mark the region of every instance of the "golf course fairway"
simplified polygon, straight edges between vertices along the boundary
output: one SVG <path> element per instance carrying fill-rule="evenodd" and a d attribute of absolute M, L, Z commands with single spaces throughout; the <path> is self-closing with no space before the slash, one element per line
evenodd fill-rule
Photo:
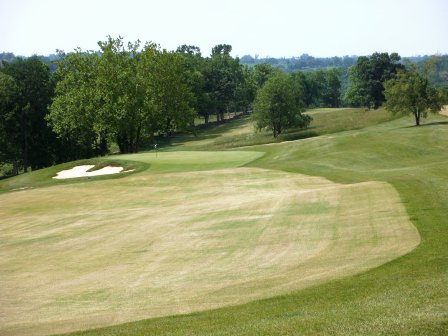
<path fill-rule="evenodd" d="M 420 242 L 419 233 L 410 220 L 396 190 L 386 182 L 368 181 L 360 183 L 340 184 L 324 178 L 266 168 L 241 166 L 261 157 L 263 152 L 169 152 L 122 155 L 123 160 L 145 162 L 149 169 L 118 179 L 93 179 L 71 184 L 57 184 L 31 189 L 0 194 L 0 335 L 45 335 L 112 325 L 147 318 L 183 314 L 239 304 L 276 296 L 359 273 L 386 263 L 413 250 Z"/>

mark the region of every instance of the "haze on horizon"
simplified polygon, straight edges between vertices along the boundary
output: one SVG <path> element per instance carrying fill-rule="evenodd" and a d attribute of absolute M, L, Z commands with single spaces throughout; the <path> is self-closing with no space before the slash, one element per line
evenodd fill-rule
<path fill-rule="evenodd" d="M 448 1 L 444 0 L 334 0 L 295 1 L 291 0 L 223 0 L 219 1 L 203 0 L 129 1 L 107 0 L 0 0 L 0 52 L 12 52 L 17 55 L 29 56 L 33 54 L 48 55 L 59 49 L 67 52 L 79 47 L 84 50 L 98 50 L 97 42 L 105 40 L 108 35 L 115 37 L 122 36 L 127 41 L 150 41 L 160 44 L 162 48 L 173 50 L 179 45 L 186 44 L 200 46 L 203 55 L 209 55 L 212 47 L 223 42 L 232 45 L 234 56 L 253 55 L 276 57 L 292 57 L 306 53 L 316 57 L 355 55 L 368 55 L 374 52 L 397 52 L 402 56 L 407 56 L 448 53 L 446 34 L 448 30 Z"/>

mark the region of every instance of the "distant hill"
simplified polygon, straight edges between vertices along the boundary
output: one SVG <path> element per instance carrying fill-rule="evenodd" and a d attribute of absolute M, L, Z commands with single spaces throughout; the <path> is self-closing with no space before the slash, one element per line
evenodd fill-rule
<path fill-rule="evenodd" d="M 59 59 L 59 56 L 56 54 L 51 54 L 47 56 L 41 55 L 32 55 L 37 57 L 44 63 L 48 66 L 51 72 L 55 71 L 57 67 L 57 65 L 53 62 Z M 9 62 L 17 58 L 28 58 L 24 56 L 16 55 L 11 52 L 3 52 L 1 53 L 0 54 L 0 62 L 5 61 Z"/>
<path fill-rule="evenodd" d="M 271 65 L 282 69 L 287 72 L 292 72 L 300 70 L 310 70 L 325 69 L 331 67 L 335 67 L 343 69 L 347 69 L 351 66 L 356 63 L 358 56 L 351 56 L 320 58 L 314 57 L 307 54 L 302 54 L 301 56 L 288 58 L 258 58 L 257 56 L 253 57 L 250 55 L 246 55 L 240 58 L 240 62 L 245 65 L 251 66 L 262 63 L 267 63 Z"/>
<path fill-rule="evenodd" d="M 340 57 L 336 56 L 332 57 L 314 57 L 307 54 L 302 54 L 301 56 L 288 58 L 275 58 L 269 57 L 265 58 L 253 57 L 250 55 L 241 56 L 240 63 L 244 65 L 251 66 L 262 63 L 267 63 L 273 66 L 281 69 L 286 72 L 305 71 L 311 71 L 333 67 L 340 68 L 342 75 L 343 88 L 347 85 L 348 75 L 348 68 L 355 64 L 359 56 L 353 55 Z M 422 56 L 402 57 L 403 60 L 407 60 L 416 64 L 422 71 L 425 63 L 432 58 L 434 58 L 434 66 L 427 75 L 431 83 L 436 86 L 448 88 L 448 55 L 439 55 L 435 56 L 427 55 Z"/>

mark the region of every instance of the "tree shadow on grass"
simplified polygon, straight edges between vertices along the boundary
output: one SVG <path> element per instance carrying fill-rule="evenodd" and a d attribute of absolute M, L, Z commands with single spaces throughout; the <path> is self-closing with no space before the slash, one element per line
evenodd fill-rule
<path fill-rule="evenodd" d="M 435 121 L 437 122 L 432 122 L 421 124 L 419 125 L 421 126 L 412 125 L 402 127 L 404 128 L 409 128 L 422 127 L 433 126 L 444 125 L 448 125 L 448 121 Z"/>
<path fill-rule="evenodd" d="M 294 133 L 286 133 L 282 135 L 279 137 L 281 141 L 291 141 L 304 139 L 314 137 L 321 135 L 316 132 L 309 129 L 306 130 Z"/>

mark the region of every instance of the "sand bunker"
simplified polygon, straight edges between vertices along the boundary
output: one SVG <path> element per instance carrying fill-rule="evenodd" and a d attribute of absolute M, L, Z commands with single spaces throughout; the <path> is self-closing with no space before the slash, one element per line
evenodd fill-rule
<path fill-rule="evenodd" d="M 95 165 L 82 165 L 80 166 L 76 166 L 71 169 L 58 172 L 56 176 L 52 178 L 57 179 L 66 179 L 71 178 L 88 177 L 95 176 L 112 174 L 116 174 L 122 172 L 123 167 L 117 167 L 107 166 L 97 170 L 88 172 L 88 170 L 92 169 Z"/>

